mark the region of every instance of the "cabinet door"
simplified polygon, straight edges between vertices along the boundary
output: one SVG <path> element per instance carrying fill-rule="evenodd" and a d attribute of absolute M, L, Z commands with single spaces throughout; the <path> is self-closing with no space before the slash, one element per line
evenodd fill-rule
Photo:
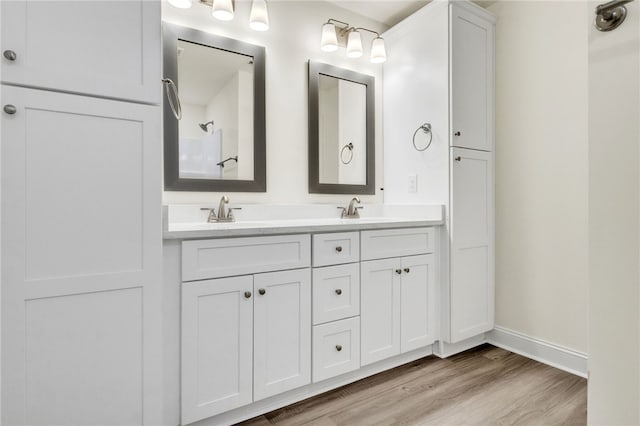
<path fill-rule="evenodd" d="M 400 353 L 400 310 L 401 306 L 400 293 L 400 285 L 401 263 L 399 258 L 361 262 L 361 364 L 366 365 L 396 355 Z"/>
<path fill-rule="evenodd" d="M 451 243 L 450 322 L 452 343 L 492 329 L 494 321 L 494 243 L 493 239 L 494 229 L 493 168 L 492 153 L 453 148 L 451 166 Z"/>
<path fill-rule="evenodd" d="M 181 366 L 182 423 L 187 424 L 252 402 L 252 342 L 253 320 L 253 275 L 182 284 L 182 349 Z"/>
<path fill-rule="evenodd" d="M 308 384 L 311 380 L 311 276 L 310 269 L 297 270 L 260 274 L 254 276 L 255 299 L 254 304 L 254 402 L 273 395 Z"/>
<path fill-rule="evenodd" d="M 494 28 L 493 24 L 455 4 L 451 4 L 451 43 L 450 47 L 451 67 L 451 146 L 491 151 L 493 147 L 494 69 Z"/>
<path fill-rule="evenodd" d="M 402 259 L 401 292 L 401 352 L 406 352 L 432 344 L 436 339 L 436 334 L 435 265 L 434 254 L 406 257 Z"/>
<path fill-rule="evenodd" d="M 15 51 L 15 60 L 9 60 L 3 55 L 1 59 L 2 81 L 36 87 L 154 103 L 159 103 L 161 91 L 160 59 L 161 21 L 159 1 L 134 0 L 130 1 L 10 1 L 2 2 L 2 18 L 1 23 L 2 51 Z"/>
<path fill-rule="evenodd" d="M 161 390 L 162 366 L 158 355 L 162 349 L 161 252 L 161 199 L 160 110 L 156 107 L 3 85 L 2 92 L 3 103 L 15 105 L 15 114 L 2 113 L 2 202 L 2 408 L 2 424 L 159 424 L 162 411 Z"/>

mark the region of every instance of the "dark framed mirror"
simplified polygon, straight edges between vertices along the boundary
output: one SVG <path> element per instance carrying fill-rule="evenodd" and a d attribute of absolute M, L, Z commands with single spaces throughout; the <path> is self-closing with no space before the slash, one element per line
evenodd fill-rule
<path fill-rule="evenodd" d="M 308 71 L 309 121 L 309 193 L 348 194 L 375 194 L 375 116 L 374 77 L 322 63 L 309 61 Z"/>
<path fill-rule="evenodd" d="M 163 103 L 164 125 L 164 188 L 169 191 L 266 192 L 266 134 L 265 111 L 265 48 L 258 46 L 189 28 L 163 22 L 163 68 L 165 88 L 169 89 L 169 80 L 176 86 L 180 109 L 176 111 L 178 103 L 170 90 L 166 90 Z"/>

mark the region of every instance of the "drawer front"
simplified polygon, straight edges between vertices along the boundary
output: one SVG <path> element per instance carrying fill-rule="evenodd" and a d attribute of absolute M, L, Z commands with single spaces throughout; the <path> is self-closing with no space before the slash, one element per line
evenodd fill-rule
<path fill-rule="evenodd" d="M 355 316 L 360 314 L 360 272 L 358 263 L 340 265 L 313 269 L 313 280 L 312 284 L 313 292 L 313 324 L 315 325 L 350 317 Z"/>
<path fill-rule="evenodd" d="M 360 368 L 360 317 L 355 317 L 312 327 L 313 329 L 313 383 L 317 382 L 349 372 Z"/>
<path fill-rule="evenodd" d="M 396 257 L 406 256 L 430 253 L 434 252 L 435 248 L 435 229 L 431 227 L 415 228 L 365 231 L 361 232 L 361 244 L 362 260 L 367 260 Z"/>
<path fill-rule="evenodd" d="M 360 261 L 359 244 L 359 237 L 358 232 L 347 232 L 343 233 L 315 234 L 313 237 L 313 266 L 320 266 L 333 265 L 356 262 Z"/>
<path fill-rule="evenodd" d="M 182 245 L 182 281 L 189 281 L 220 277 L 249 274 L 263 272 L 310 267 L 310 234 L 277 236 L 184 241 Z"/>

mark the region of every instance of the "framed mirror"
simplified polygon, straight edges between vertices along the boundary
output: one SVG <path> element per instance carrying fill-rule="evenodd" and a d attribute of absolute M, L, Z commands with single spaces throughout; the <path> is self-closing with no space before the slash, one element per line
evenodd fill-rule
<path fill-rule="evenodd" d="M 309 193 L 351 194 L 375 194 L 375 121 L 374 77 L 314 61 L 309 61 Z"/>
<path fill-rule="evenodd" d="M 171 81 L 176 85 L 181 111 L 173 112 L 178 104 L 168 89 L 164 96 L 164 171 L 165 191 L 266 192 L 265 89 L 265 51 L 263 47 L 163 22 L 163 69 L 165 82 Z"/>

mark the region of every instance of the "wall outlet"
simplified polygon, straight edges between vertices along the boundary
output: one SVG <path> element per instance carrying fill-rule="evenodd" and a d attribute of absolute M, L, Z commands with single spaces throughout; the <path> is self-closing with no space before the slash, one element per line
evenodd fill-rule
<path fill-rule="evenodd" d="M 408 192 L 411 193 L 416 193 L 417 191 L 417 175 L 409 175 L 408 178 Z"/>

